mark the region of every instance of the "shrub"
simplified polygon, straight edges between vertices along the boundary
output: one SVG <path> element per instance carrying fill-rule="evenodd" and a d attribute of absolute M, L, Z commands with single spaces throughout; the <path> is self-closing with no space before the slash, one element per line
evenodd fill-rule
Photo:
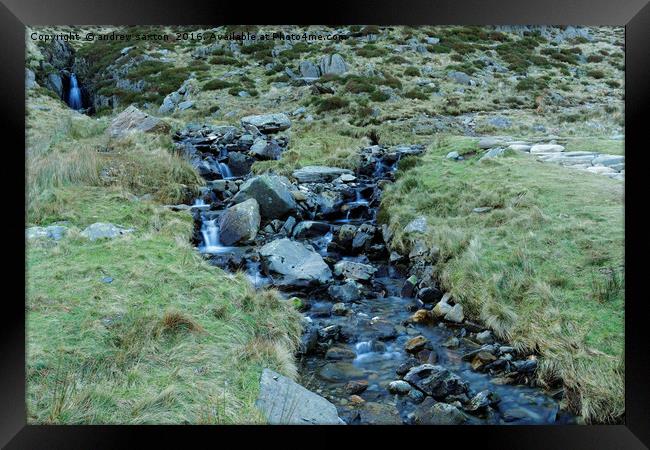
<path fill-rule="evenodd" d="M 355 93 L 369 92 L 373 92 L 377 87 L 372 83 L 372 78 L 366 77 L 354 76 L 349 79 L 345 85 L 344 89 L 348 92 Z"/>
<path fill-rule="evenodd" d="M 587 75 L 593 78 L 597 79 L 601 79 L 605 77 L 605 73 L 601 70 L 591 70 L 587 72 Z"/>
<path fill-rule="evenodd" d="M 420 72 L 418 68 L 413 66 L 411 66 L 407 68 L 406 69 L 404 73 L 406 76 L 419 76 L 420 74 Z"/>
<path fill-rule="evenodd" d="M 421 89 L 414 88 L 404 93 L 404 97 L 407 98 L 412 99 L 427 100 L 430 96 Z"/>
<path fill-rule="evenodd" d="M 384 56 L 389 52 L 386 48 L 379 47 L 373 44 L 367 44 L 361 47 L 356 50 L 357 55 L 368 58 Z"/>
<path fill-rule="evenodd" d="M 370 94 L 370 99 L 376 102 L 382 102 L 386 101 L 390 99 L 390 95 L 388 93 L 380 91 L 381 90 L 376 90 L 371 93 Z"/>
<path fill-rule="evenodd" d="M 322 112 L 336 110 L 347 107 L 349 104 L 349 100 L 336 96 L 332 96 L 318 101 L 317 112 Z"/>
<path fill-rule="evenodd" d="M 389 57 L 386 61 L 387 63 L 402 64 L 408 63 L 409 61 L 403 57 L 398 55 L 396 55 Z"/>
<path fill-rule="evenodd" d="M 227 88 L 232 86 L 232 83 L 228 82 L 224 80 L 216 79 L 214 79 L 204 84 L 204 89 L 207 90 L 218 90 Z"/>

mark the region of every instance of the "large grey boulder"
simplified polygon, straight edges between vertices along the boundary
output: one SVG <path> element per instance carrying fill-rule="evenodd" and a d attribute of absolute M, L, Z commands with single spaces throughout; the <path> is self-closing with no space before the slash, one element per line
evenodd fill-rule
<path fill-rule="evenodd" d="M 239 191 L 232 200 L 236 203 L 240 203 L 246 200 L 253 198 L 257 201 L 260 211 L 262 217 L 268 219 L 275 219 L 282 218 L 297 209 L 297 204 L 289 188 L 290 184 L 288 180 L 284 177 L 264 174 L 250 179 L 240 186 Z"/>
<path fill-rule="evenodd" d="M 448 77 L 460 84 L 468 85 L 472 84 L 472 79 L 466 73 L 458 71 L 449 71 L 448 73 Z"/>
<path fill-rule="evenodd" d="M 328 182 L 333 180 L 344 174 L 353 175 L 353 171 L 347 169 L 323 166 L 307 166 L 294 171 L 293 176 L 301 183 L 305 183 L 309 182 L 316 183 Z"/>
<path fill-rule="evenodd" d="M 46 85 L 52 90 L 61 98 L 63 98 L 63 82 L 61 76 L 57 73 L 49 73 L 46 80 Z"/>
<path fill-rule="evenodd" d="M 439 402 L 435 402 L 433 399 L 427 398 L 423 403 L 417 406 L 414 415 L 415 423 L 421 425 L 459 425 L 467 420 L 467 416 L 455 406 L 447 403 Z"/>
<path fill-rule="evenodd" d="M 610 167 L 619 164 L 624 163 L 625 159 L 624 156 L 603 154 L 593 159 L 592 164 L 596 166 L 597 165 L 607 166 Z"/>
<path fill-rule="evenodd" d="M 34 226 L 26 229 L 26 238 L 29 240 L 42 238 L 46 238 L 55 240 L 59 240 L 66 235 L 68 230 L 66 226 L 60 225 L 51 225 L 46 227 Z"/>
<path fill-rule="evenodd" d="M 320 77 L 320 71 L 318 67 L 313 62 L 309 61 L 302 61 L 299 65 L 299 70 L 303 78 L 316 78 Z"/>
<path fill-rule="evenodd" d="M 35 73 L 31 70 L 27 68 L 25 70 L 25 83 L 26 89 L 33 89 L 38 87 L 38 83 L 36 81 L 35 77 Z"/>
<path fill-rule="evenodd" d="M 270 425 L 335 425 L 344 423 L 339 417 L 336 407 L 326 399 L 308 390 L 292 380 L 269 369 L 263 369 L 260 381 L 260 391 L 255 405 L 262 413 Z"/>
<path fill-rule="evenodd" d="M 132 229 L 128 229 L 115 225 L 111 223 L 103 223 L 99 222 L 90 225 L 83 230 L 80 234 L 90 240 L 105 239 L 112 239 L 124 235 L 133 231 Z"/>
<path fill-rule="evenodd" d="M 106 131 L 111 137 L 116 138 L 123 137 L 134 131 L 149 132 L 169 132 L 169 126 L 159 118 L 151 116 L 141 111 L 136 107 L 131 105 L 115 117 Z"/>
<path fill-rule="evenodd" d="M 254 142 L 249 151 L 253 155 L 261 159 L 277 160 L 281 155 L 283 150 L 282 149 L 275 140 L 268 141 L 263 138 L 257 138 Z"/>
<path fill-rule="evenodd" d="M 556 144 L 536 144 L 531 147 L 530 153 L 555 153 L 562 152 L 566 149 L 562 145 Z"/>
<path fill-rule="evenodd" d="M 273 241 L 263 246 L 259 251 L 262 260 L 268 270 L 283 276 L 282 284 L 324 283 L 330 280 L 332 276 L 330 269 L 321 256 L 316 252 L 311 247 L 299 242 L 293 241 L 287 238 L 281 238 Z"/>
<path fill-rule="evenodd" d="M 320 61 L 320 69 L 321 75 L 331 74 L 336 75 L 340 75 L 346 73 L 348 69 L 347 65 L 341 55 L 335 53 L 335 54 L 323 56 Z"/>
<path fill-rule="evenodd" d="M 338 261 L 334 267 L 334 273 L 338 276 L 342 276 L 347 279 L 352 280 L 358 280 L 367 281 L 372 277 L 377 270 L 375 267 L 366 264 L 350 261 Z"/>
<path fill-rule="evenodd" d="M 241 118 L 241 122 L 242 126 L 251 125 L 257 128 L 260 132 L 267 133 L 271 133 L 288 129 L 291 125 L 290 120 L 286 114 L 282 113 L 278 113 L 276 114 L 252 115 Z"/>
<path fill-rule="evenodd" d="M 442 400 L 451 395 L 460 395 L 468 392 L 468 384 L 462 380 L 458 376 L 441 366 L 428 364 L 424 364 L 419 366 L 411 368 L 408 373 L 404 376 L 404 380 L 421 391 L 437 400 Z"/>
<path fill-rule="evenodd" d="M 250 199 L 235 205 L 225 210 L 221 216 L 219 224 L 220 230 L 220 239 L 223 244 L 228 246 L 238 243 L 249 243 L 254 240 L 259 230 L 261 220 L 259 206 L 255 199 Z"/>

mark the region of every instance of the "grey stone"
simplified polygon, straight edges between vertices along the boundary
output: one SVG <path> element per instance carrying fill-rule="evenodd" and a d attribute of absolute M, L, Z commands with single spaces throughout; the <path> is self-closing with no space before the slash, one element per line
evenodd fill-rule
<path fill-rule="evenodd" d="M 447 159 L 459 160 L 461 158 L 460 154 L 456 151 L 451 151 L 453 152 L 449 152 L 446 156 Z"/>
<path fill-rule="evenodd" d="M 320 77 L 320 71 L 318 67 L 313 62 L 309 61 L 302 61 L 299 65 L 299 71 L 302 77 L 311 78 L 316 78 Z"/>
<path fill-rule="evenodd" d="M 486 152 L 480 159 L 481 160 L 489 159 L 498 157 L 504 154 L 505 150 L 504 148 L 492 148 Z"/>
<path fill-rule="evenodd" d="M 324 235 L 329 232 L 331 228 L 329 224 L 325 222 L 311 221 L 300 221 L 295 227 L 293 231 L 293 237 L 298 239 L 303 238 L 307 238 L 320 236 Z"/>
<path fill-rule="evenodd" d="M 426 233 L 429 229 L 426 218 L 423 216 L 418 217 L 405 226 L 404 232 L 409 233 Z"/>
<path fill-rule="evenodd" d="M 462 305 L 458 304 L 456 304 L 445 314 L 444 319 L 451 322 L 460 323 L 464 320 L 464 317 Z"/>
<path fill-rule="evenodd" d="M 468 384 L 460 379 L 461 378 L 441 366 L 428 364 L 412 367 L 404 377 L 405 381 L 426 394 L 440 400 L 452 395 L 461 395 L 468 392 Z"/>
<path fill-rule="evenodd" d="M 31 70 L 27 68 L 25 70 L 25 85 L 26 89 L 33 89 L 39 87 L 38 83 L 36 81 L 35 77 L 35 73 Z"/>
<path fill-rule="evenodd" d="M 326 55 L 321 58 L 320 63 L 320 69 L 321 75 L 331 74 L 336 75 L 340 75 L 346 73 L 348 69 L 347 65 L 341 55 L 335 53 L 331 55 Z"/>
<path fill-rule="evenodd" d="M 494 137 L 484 137 L 480 139 L 478 144 L 479 148 L 484 149 L 489 149 L 495 147 L 500 146 L 504 144 L 504 142 L 502 139 Z"/>
<path fill-rule="evenodd" d="M 256 200 L 259 205 L 261 216 L 267 219 L 273 219 L 282 218 L 291 213 L 297 210 L 297 204 L 289 188 L 290 184 L 286 178 L 278 176 L 265 174 L 250 179 L 241 185 L 238 192 L 233 199 L 236 204 L 252 198 Z"/>
<path fill-rule="evenodd" d="M 360 293 L 358 284 L 354 281 L 350 280 L 345 283 L 340 285 L 330 285 L 328 288 L 328 294 L 334 299 L 339 300 L 343 302 L 352 302 L 360 299 Z"/>
<path fill-rule="evenodd" d="M 133 231 L 133 229 L 128 229 L 121 227 L 115 225 L 111 223 L 103 223 L 99 222 L 90 225 L 83 230 L 80 234 L 90 240 L 105 239 L 112 239 L 124 235 Z"/>
<path fill-rule="evenodd" d="M 435 403 L 430 399 L 425 399 L 425 401 L 417 407 L 414 415 L 416 424 L 425 425 L 459 425 L 465 422 L 467 418 L 464 413 L 455 406 L 450 404 L 441 402 Z"/>
<path fill-rule="evenodd" d="M 354 175 L 351 170 L 347 169 L 323 166 L 306 166 L 293 172 L 293 176 L 301 183 L 320 183 L 332 181 L 342 175 Z"/>
<path fill-rule="evenodd" d="M 283 275 L 285 284 L 294 284 L 302 282 L 307 282 L 324 283 L 330 280 L 332 275 L 330 269 L 324 261 L 322 257 L 310 247 L 299 242 L 293 241 L 287 238 L 282 238 L 271 242 L 263 246 L 259 251 L 261 257 L 267 268 L 272 272 Z"/>
<path fill-rule="evenodd" d="M 61 76 L 57 73 L 49 73 L 46 80 L 46 85 L 52 90 L 61 98 L 63 98 L 63 84 Z"/>
<path fill-rule="evenodd" d="M 230 207 L 224 211 L 220 218 L 219 226 L 220 228 L 220 240 L 225 245 L 241 244 L 253 242 L 259 230 L 261 218 L 258 204 L 256 200 L 252 198 L 243 202 Z"/>
<path fill-rule="evenodd" d="M 556 144 L 535 144 L 530 148 L 530 153 L 553 153 L 562 152 L 566 149 L 562 145 Z"/>
<path fill-rule="evenodd" d="M 372 266 L 366 264 L 350 261 L 338 261 L 334 267 L 334 273 L 338 276 L 342 276 L 347 279 L 368 281 L 373 276 L 377 269 Z"/>
<path fill-rule="evenodd" d="M 269 424 L 278 425 L 282 424 L 293 425 L 332 425 L 345 423 L 339 417 L 336 407 L 324 398 L 308 390 L 290 379 L 268 369 L 263 369 L 260 381 L 260 391 L 255 405 L 262 413 Z"/>
<path fill-rule="evenodd" d="M 488 124 L 492 125 L 493 127 L 500 128 L 507 128 L 511 126 L 512 126 L 512 122 L 507 118 L 502 116 L 496 116 L 498 117 L 493 117 L 489 119 L 488 120 Z"/>
<path fill-rule="evenodd" d="M 189 100 L 181 102 L 178 105 L 178 109 L 181 110 L 186 110 L 191 108 L 194 106 L 194 102 Z"/>
<path fill-rule="evenodd" d="M 451 71 L 447 74 L 449 78 L 460 84 L 469 85 L 471 84 L 472 80 L 466 73 L 458 71 Z"/>
<path fill-rule="evenodd" d="M 262 159 L 267 159 L 274 160 L 279 159 L 282 153 L 282 149 L 275 140 L 268 141 L 262 138 L 257 138 L 254 142 L 250 149 L 250 153 L 255 156 Z"/>
<path fill-rule="evenodd" d="M 288 129 L 291 125 L 291 122 L 287 115 L 283 113 L 278 113 L 274 114 L 269 114 L 245 116 L 241 120 L 242 127 L 246 125 L 246 124 L 255 126 L 260 131 L 264 133 L 271 133 Z"/>
<path fill-rule="evenodd" d="M 68 230 L 67 227 L 60 225 L 49 225 L 51 226 L 43 227 L 37 226 L 26 228 L 26 238 L 29 240 L 42 238 L 46 238 L 56 240 L 60 240 L 66 235 Z"/>
<path fill-rule="evenodd" d="M 625 156 L 603 154 L 593 159 L 592 164 L 595 166 L 599 165 L 611 167 L 618 164 L 624 163 L 625 159 Z"/>
<path fill-rule="evenodd" d="M 169 130 L 169 126 L 160 119 L 149 115 L 141 111 L 132 104 L 114 118 L 107 130 L 110 137 L 119 138 L 136 131 L 145 132 L 164 132 Z"/>
<path fill-rule="evenodd" d="M 397 380 L 390 382 L 387 388 L 390 393 L 400 395 L 406 395 L 410 392 L 412 388 L 411 388 L 410 384 L 405 381 L 401 380 Z"/>

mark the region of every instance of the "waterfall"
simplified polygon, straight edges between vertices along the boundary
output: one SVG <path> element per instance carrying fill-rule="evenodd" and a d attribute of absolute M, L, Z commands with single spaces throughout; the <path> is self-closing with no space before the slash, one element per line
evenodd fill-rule
<path fill-rule="evenodd" d="M 201 228 L 201 232 L 203 239 L 203 246 L 202 251 L 205 253 L 218 253 L 224 249 L 224 248 L 220 242 L 219 235 L 219 231 L 218 227 L 216 223 L 217 219 L 213 219 L 211 220 L 203 220 Z"/>
<path fill-rule="evenodd" d="M 230 169 L 227 164 L 223 163 L 219 163 L 219 168 L 221 175 L 223 179 L 227 179 L 232 178 L 232 174 Z"/>
<path fill-rule="evenodd" d="M 82 105 L 81 96 L 81 92 L 77 80 L 76 76 L 73 72 L 70 77 L 70 87 L 68 99 L 68 103 L 71 108 L 75 110 L 81 109 Z"/>

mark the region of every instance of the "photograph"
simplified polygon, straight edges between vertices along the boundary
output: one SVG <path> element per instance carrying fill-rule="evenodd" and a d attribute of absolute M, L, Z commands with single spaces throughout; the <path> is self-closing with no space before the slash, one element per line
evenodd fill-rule
<path fill-rule="evenodd" d="M 623 424 L 625 420 L 625 26 L 471 25 L 27 25 L 25 29 L 25 377 L 27 425 L 149 424 L 392 425 L 566 425 Z"/>

